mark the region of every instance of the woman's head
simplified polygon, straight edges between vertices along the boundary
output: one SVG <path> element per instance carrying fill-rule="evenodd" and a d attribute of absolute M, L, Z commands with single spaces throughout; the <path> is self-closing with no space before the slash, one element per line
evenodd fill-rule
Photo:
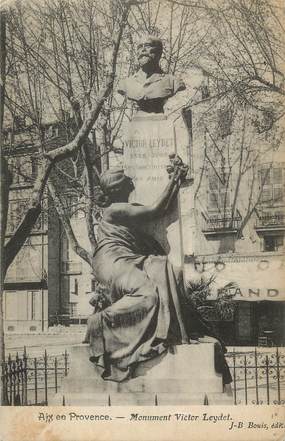
<path fill-rule="evenodd" d="M 103 190 L 105 198 L 101 198 L 101 204 L 100 201 L 100 197 L 97 205 L 106 206 L 113 202 L 127 202 L 130 194 L 134 189 L 134 185 L 132 179 L 124 174 L 124 170 L 119 168 L 114 168 L 107 171 L 101 174 L 100 179 L 101 189 Z"/>

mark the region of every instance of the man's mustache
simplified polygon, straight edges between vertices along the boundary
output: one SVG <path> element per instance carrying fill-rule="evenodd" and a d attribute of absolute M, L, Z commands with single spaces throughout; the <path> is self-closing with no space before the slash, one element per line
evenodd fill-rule
<path fill-rule="evenodd" d="M 149 58 L 153 58 L 154 54 L 147 54 L 143 53 L 139 55 L 138 58 L 139 59 L 146 57 Z"/>

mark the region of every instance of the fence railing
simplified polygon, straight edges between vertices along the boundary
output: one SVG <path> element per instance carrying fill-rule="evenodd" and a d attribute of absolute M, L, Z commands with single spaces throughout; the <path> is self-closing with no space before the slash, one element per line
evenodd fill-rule
<path fill-rule="evenodd" d="M 285 226 L 285 215 L 283 214 L 266 214 L 268 215 L 259 216 L 261 217 L 257 218 L 255 227 L 258 229 L 259 228 L 272 227 L 280 227 Z"/>
<path fill-rule="evenodd" d="M 7 361 L 3 363 L 2 370 L 2 381 L 4 396 L 4 404 L 13 406 L 22 405 L 48 405 L 49 398 L 58 392 L 62 378 L 67 375 L 69 367 L 69 356 L 66 350 L 62 355 L 55 356 L 51 356 L 45 351 L 42 357 L 28 357 L 25 350 L 21 357 L 17 354 L 13 359 L 9 354 Z"/>
<path fill-rule="evenodd" d="M 239 229 L 241 224 L 242 219 L 239 217 L 230 218 L 220 217 L 221 218 L 215 217 L 210 217 L 208 218 L 204 218 L 203 220 L 202 227 L 202 231 L 205 233 L 209 233 L 225 231 L 235 231 Z"/>
<path fill-rule="evenodd" d="M 264 404 L 285 404 L 285 355 L 284 348 L 280 348 L 265 350 L 259 350 L 256 348 L 252 351 L 246 352 L 239 352 L 235 350 L 226 354 L 227 361 L 231 371 L 233 379 L 232 388 L 233 386 L 234 404 L 255 404 L 259 405 Z"/>
<path fill-rule="evenodd" d="M 255 404 L 259 405 L 266 404 L 285 404 L 285 353 L 284 348 L 267 348 L 263 350 L 257 349 L 246 352 L 234 350 L 225 354 L 234 380 L 232 384 L 234 404 L 239 405 Z M 66 350 L 62 355 L 49 355 L 45 351 L 42 357 L 29 357 L 25 350 L 22 356 L 17 355 L 13 358 L 9 355 L 2 367 L 2 381 L 5 405 L 15 406 L 20 405 L 48 405 L 49 401 L 59 390 L 62 379 L 68 374 L 69 366 L 69 355 Z"/>

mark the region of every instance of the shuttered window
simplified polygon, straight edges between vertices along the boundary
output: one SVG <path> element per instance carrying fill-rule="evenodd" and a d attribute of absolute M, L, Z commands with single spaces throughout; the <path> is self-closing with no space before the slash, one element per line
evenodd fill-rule
<path fill-rule="evenodd" d="M 280 167 L 269 167 L 264 166 L 260 171 L 260 189 L 261 193 L 260 202 L 267 205 L 284 205 L 284 194 L 285 176 L 284 169 Z"/>
<path fill-rule="evenodd" d="M 224 211 L 230 209 L 231 204 L 230 185 L 228 185 L 229 174 L 225 173 L 211 171 L 208 175 L 208 210 L 211 211 L 218 212 L 224 214 Z"/>

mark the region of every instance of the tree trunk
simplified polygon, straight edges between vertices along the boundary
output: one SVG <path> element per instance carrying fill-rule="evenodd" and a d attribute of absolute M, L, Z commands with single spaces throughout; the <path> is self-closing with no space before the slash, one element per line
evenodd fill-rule
<path fill-rule="evenodd" d="M 6 186 L 8 182 L 4 180 L 4 167 L 5 169 L 4 159 L 2 153 L 2 144 L 0 147 L 0 195 L 1 199 L 0 204 L 0 262 L 3 262 L 3 252 L 5 236 L 8 201 L 8 192 Z M 0 14 L 0 62 L 1 70 L 0 93 L 0 140 L 3 140 L 3 126 L 4 104 L 5 76 L 6 44 L 5 46 L 6 32 L 6 20 L 5 13 L 3 10 Z M 1 264 L 0 275 L 0 369 L 2 368 L 5 358 L 4 330 L 3 303 L 4 275 L 4 268 Z M 3 383 L 1 380 L 0 391 L 0 401 L 1 405 L 5 405 L 5 397 Z"/>

